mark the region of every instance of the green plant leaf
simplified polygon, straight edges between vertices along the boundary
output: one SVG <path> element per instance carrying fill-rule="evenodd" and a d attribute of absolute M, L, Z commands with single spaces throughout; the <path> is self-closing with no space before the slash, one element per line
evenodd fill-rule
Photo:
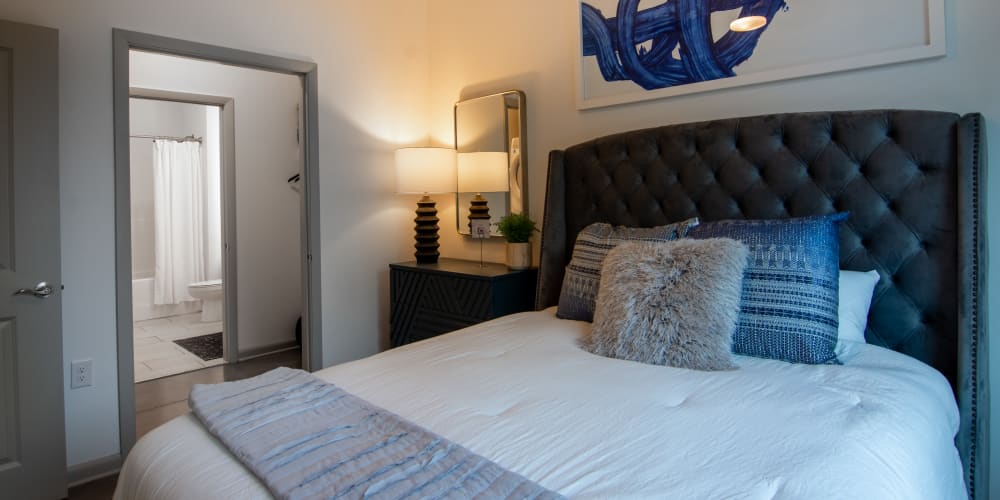
<path fill-rule="evenodd" d="M 529 241 L 532 235 L 537 229 L 535 223 L 526 214 L 518 213 L 511 213 L 501 218 L 498 225 L 498 229 L 507 242 L 514 243 L 524 243 Z"/>

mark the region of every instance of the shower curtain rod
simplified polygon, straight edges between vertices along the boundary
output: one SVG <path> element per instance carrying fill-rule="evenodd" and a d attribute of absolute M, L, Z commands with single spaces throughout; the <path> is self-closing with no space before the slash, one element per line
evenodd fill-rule
<path fill-rule="evenodd" d="M 182 137 L 170 136 L 148 135 L 140 135 L 130 135 L 129 138 L 140 138 L 156 140 L 170 140 L 178 142 L 202 142 L 203 138 L 192 135 Z"/>

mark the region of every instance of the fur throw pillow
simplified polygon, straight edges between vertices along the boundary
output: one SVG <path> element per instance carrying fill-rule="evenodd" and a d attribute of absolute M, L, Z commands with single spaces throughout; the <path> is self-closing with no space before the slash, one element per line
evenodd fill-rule
<path fill-rule="evenodd" d="M 624 242 L 609 252 L 603 264 L 591 335 L 584 343 L 584 349 L 597 355 L 652 364 L 700 370 L 727 370 L 737 368 L 732 359 L 732 335 L 739 312 L 742 279 L 748 253 L 745 245 L 733 239 L 715 238 L 703 240 L 682 239 L 668 242 Z"/>

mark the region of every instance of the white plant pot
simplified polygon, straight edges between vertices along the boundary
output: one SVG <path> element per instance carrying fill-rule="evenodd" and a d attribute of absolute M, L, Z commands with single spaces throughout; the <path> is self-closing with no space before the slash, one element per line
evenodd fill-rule
<path fill-rule="evenodd" d="M 531 242 L 519 243 L 511 243 L 507 242 L 507 265 L 510 270 L 519 270 L 531 268 L 532 261 Z"/>

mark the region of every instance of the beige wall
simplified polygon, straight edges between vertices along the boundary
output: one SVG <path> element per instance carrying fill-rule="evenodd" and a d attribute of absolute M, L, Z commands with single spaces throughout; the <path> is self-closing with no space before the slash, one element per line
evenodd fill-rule
<path fill-rule="evenodd" d="M 995 26 L 1000 17 L 1000 3 L 995 0 L 946 1 L 948 57 L 902 64 L 583 111 L 575 110 L 573 62 L 575 51 L 575 0 L 557 1 L 515 0 L 496 2 L 453 0 L 429 0 L 431 25 L 429 30 L 431 123 L 434 139 L 443 144 L 449 143 L 452 132 L 451 106 L 456 100 L 513 88 L 526 90 L 528 111 L 530 214 L 541 222 L 548 151 L 613 132 L 673 123 L 780 112 L 882 108 L 918 108 L 962 113 L 978 111 L 985 115 L 990 144 L 1000 144 L 1000 67 L 995 62 L 1000 39 Z M 447 231 L 442 255 L 478 258 L 478 246 Z M 1000 206 L 987 197 L 989 240 L 1000 240 Z M 989 271 L 988 285 L 993 290 L 988 303 L 990 313 L 1000 308 L 1000 272 Z M 1000 455 L 1000 394 L 995 394 L 993 435 L 994 449 Z M 995 387 L 1000 388 L 1000 348 L 995 345 L 993 351 Z M 490 242 L 489 260 L 503 261 L 503 243 Z M 1000 193 L 1000 175 L 990 174 L 986 193 Z M 990 249 L 989 260 L 1000 263 L 1000 244 Z M 996 315 L 991 332 L 1000 332 L 1000 314 Z M 453 217 L 454 208 L 445 206 L 443 220 Z M 1000 459 L 994 458 L 994 476 L 1000 477 Z M 994 487 L 994 496 L 1000 497 L 1000 479 Z"/>
<path fill-rule="evenodd" d="M 118 454 L 118 431 L 114 267 L 114 208 L 111 29 L 121 28 L 316 62 L 319 68 L 320 171 L 324 362 L 330 364 L 376 353 L 387 329 L 387 263 L 407 257 L 412 200 L 394 195 L 393 150 L 401 144 L 424 144 L 427 132 L 427 96 L 426 3 L 421 0 L 298 0 L 290 3 L 265 0 L 170 1 L 129 0 L 51 1 L 9 0 L 0 3 L 0 18 L 60 29 L 60 159 L 64 305 L 64 360 L 92 358 L 94 387 L 66 392 L 68 464 L 72 466 Z"/>
<path fill-rule="evenodd" d="M 946 110 L 957 112 L 982 111 L 993 126 L 1000 117 L 1000 100 L 994 97 L 1000 71 L 992 62 L 992 49 L 998 42 L 993 22 L 1000 17 L 1000 5 L 994 0 L 972 0 L 947 3 L 948 57 L 937 59 L 656 100 L 582 111 L 576 110 L 574 73 L 575 33 L 574 0 L 554 1 L 511 0 L 504 2 L 429 0 L 431 26 L 429 30 L 431 123 L 433 139 L 440 144 L 450 144 L 453 131 L 452 106 L 454 101 L 514 88 L 527 91 L 527 112 L 530 212 L 535 220 L 541 222 L 548 151 L 608 133 L 665 124 L 778 112 L 899 107 Z M 446 229 L 442 231 L 443 255 L 478 258 L 479 244 L 460 237 Z M 503 261 L 503 241 L 491 241 L 488 247 L 490 260 Z M 442 220 L 454 220 L 454 207 L 444 203 Z M 991 135 L 1000 138 L 1000 127 L 992 126 Z"/>

